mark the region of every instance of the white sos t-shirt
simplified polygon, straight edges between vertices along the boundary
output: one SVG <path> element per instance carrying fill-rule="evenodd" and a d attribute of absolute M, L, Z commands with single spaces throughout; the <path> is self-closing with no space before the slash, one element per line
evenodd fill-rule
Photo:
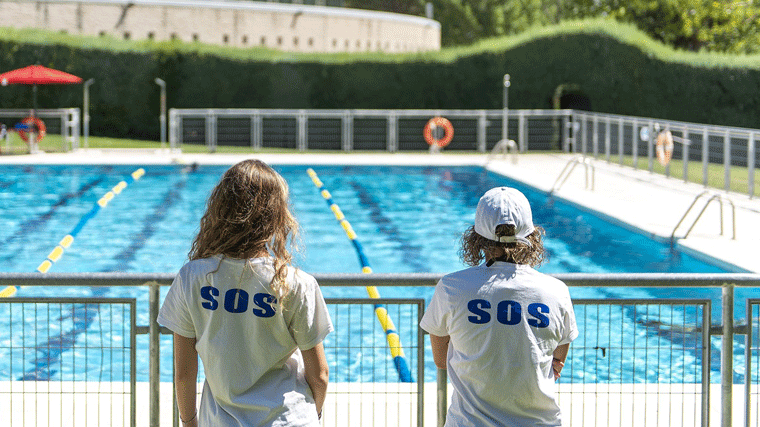
<path fill-rule="evenodd" d="M 453 387 L 453 394 L 445 426 L 561 426 L 560 410 L 555 398 L 556 386 L 552 369 L 553 351 L 560 345 L 569 343 L 578 336 L 574 312 L 567 286 L 561 281 L 543 274 L 528 266 L 496 261 L 489 267 L 484 264 L 447 275 L 438 282 L 430 304 L 420 324 L 421 328 L 433 335 L 450 337 L 447 358 L 448 377 Z"/>
<path fill-rule="evenodd" d="M 289 294 L 284 298 L 282 310 L 269 284 L 274 273 L 271 258 L 250 259 L 254 271 L 246 266 L 246 260 L 216 256 L 192 261 L 181 268 L 167 295 L 158 317 L 158 323 L 183 336 L 197 339 L 196 348 L 202 362 L 206 379 L 198 414 L 199 426 L 319 426 L 313 397 L 304 375 L 303 360 L 299 350 L 308 350 L 319 344 L 333 328 L 326 305 L 316 280 L 302 271 L 290 267 L 287 279 Z"/>

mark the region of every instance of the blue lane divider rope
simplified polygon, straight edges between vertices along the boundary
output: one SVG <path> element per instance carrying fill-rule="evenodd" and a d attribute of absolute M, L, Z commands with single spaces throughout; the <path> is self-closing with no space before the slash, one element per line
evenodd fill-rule
<path fill-rule="evenodd" d="M 98 200 L 91 210 L 81 218 L 72 231 L 64 237 L 41 264 L 36 269 L 41 273 L 47 273 L 54 263 L 60 259 L 65 250 L 69 248 L 78 234 L 89 220 L 95 216 L 101 209 L 106 207 L 109 202 L 117 195 L 121 193 L 127 186 L 144 175 L 145 171 L 142 167 L 133 172 L 126 178 L 115 186 L 102 197 Z M 0 291 L 0 297 L 11 297 L 17 292 L 18 288 L 12 285 Z"/>
<path fill-rule="evenodd" d="M 400 338 L 385 306 L 381 304 L 374 304 L 375 313 L 385 333 L 392 357 L 401 382 L 412 382 L 411 374 L 400 340 Z M 326 200 L 328 205 L 353 245 L 359 258 L 362 269 L 362 273 L 368 274 L 372 272 L 369 262 L 359 241 L 356 234 L 337 204 L 334 203 L 328 190 L 324 188 L 323 184 L 313 169 L 309 168 L 307 172 L 322 196 Z M 375 299 L 380 298 L 379 292 L 375 286 L 367 286 L 366 289 L 370 298 Z"/>

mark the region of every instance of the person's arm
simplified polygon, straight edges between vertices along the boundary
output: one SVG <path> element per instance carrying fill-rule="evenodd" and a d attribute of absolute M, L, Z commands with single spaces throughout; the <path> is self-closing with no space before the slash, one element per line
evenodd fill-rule
<path fill-rule="evenodd" d="M 554 378 L 556 381 L 559 377 L 567 357 L 569 350 L 569 343 L 558 346 L 553 353 L 553 359 L 552 366 L 554 374 Z"/>
<path fill-rule="evenodd" d="M 174 355 L 175 377 L 175 385 L 180 419 L 183 427 L 197 427 L 196 395 L 198 364 L 198 356 L 195 348 L 196 338 L 188 338 L 178 334 L 174 333 Z"/>
<path fill-rule="evenodd" d="M 322 410 L 326 395 L 329 378 L 329 369 L 324 351 L 323 343 L 321 343 L 311 349 L 307 350 L 302 350 L 302 354 L 304 362 L 305 372 L 305 378 L 312 392 L 316 405 L 318 415 L 321 419 Z"/>
<path fill-rule="evenodd" d="M 431 334 L 429 334 L 431 342 L 432 351 L 435 365 L 440 369 L 447 370 L 447 355 L 450 336 L 438 336 Z"/>

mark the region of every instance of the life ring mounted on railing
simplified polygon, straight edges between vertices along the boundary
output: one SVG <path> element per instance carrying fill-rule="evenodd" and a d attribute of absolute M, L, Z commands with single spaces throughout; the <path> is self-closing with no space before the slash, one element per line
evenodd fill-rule
<path fill-rule="evenodd" d="M 443 117 L 437 116 L 430 119 L 424 127 L 423 134 L 425 141 L 432 147 L 434 146 L 440 148 L 446 147 L 452 141 L 454 134 L 454 128 L 450 121 Z M 438 128 L 442 128 L 444 131 L 444 135 L 440 138 L 436 138 L 432 133 Z"/>
<path fill-rule="evenodd" d="M 17 129 L 19 136 L 24 142 L 29 143 L 29 134 L 33 132 L 37 134 L 36 138 L 36 142 L 40 141 L 45 137 L 46 133 L 46 127 L 43 121 L 37 117 L 31 116 L 22 120 L 20 123 L 23 126 L 18 126 Z"/>
<path fill-rule="evenodd" d="M 664 130 L 658 134 L 656 141 L 656 152 L 657 158 L 659 162 L 662 166 L 667 166 L 671 160 L 674 148 L 674 145 L 672 133 L 668 130 Z"/>

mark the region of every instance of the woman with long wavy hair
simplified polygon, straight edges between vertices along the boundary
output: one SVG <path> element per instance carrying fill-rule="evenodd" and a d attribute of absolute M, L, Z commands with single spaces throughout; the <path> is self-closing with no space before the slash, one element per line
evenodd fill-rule
<path fill-rule="evenodd" d="M 328 382 L 328 369 L 322 341 L 333 328 L 319 286 L 314 278 L 292 266 L 292 251 L 299 226 L 289 207 L 288 185 L 279 174 L 263 162 L 256 160 L 245 160 L 231 167 L 212 191 L 187 263 L 176 276 L 158 316 L 158 322 L 174 332 L 175 385 L 180 416 L 183 426 L 318 426 Z M 206 379 L 201 400 L 200 409 L 196 411 L 197 356 L 202 360 Z"/>

